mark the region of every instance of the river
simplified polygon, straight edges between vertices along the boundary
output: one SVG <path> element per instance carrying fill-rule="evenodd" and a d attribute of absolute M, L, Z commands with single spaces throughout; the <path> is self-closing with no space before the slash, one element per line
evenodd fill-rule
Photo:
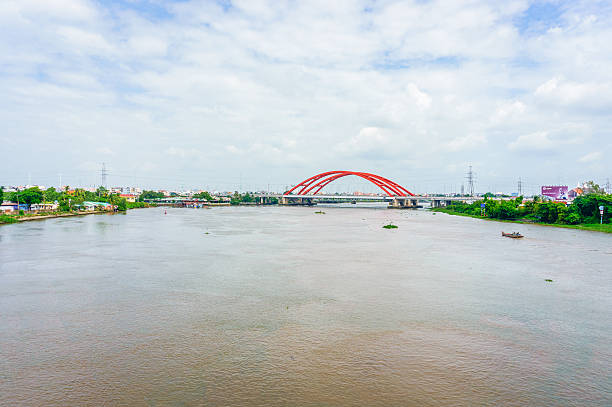
<path fill-rule="evenodd" d="M 424 211 L 378 209 L 350 207 L 231 207 L 201 209 L 157 208 L 134 210 L 125 214 L 53 219 L 0 226 L 0 405 L 7 406 L 440 406 L 502 405 L 541 406 L 612 406 L 612 235 L 568 229 L 491 222 Z M 527 237 L 517 240 L 500 237 L 501 231 L 519 230 Z M 400 227 L 391 231 L 381 227 L 390 221 Z"/>

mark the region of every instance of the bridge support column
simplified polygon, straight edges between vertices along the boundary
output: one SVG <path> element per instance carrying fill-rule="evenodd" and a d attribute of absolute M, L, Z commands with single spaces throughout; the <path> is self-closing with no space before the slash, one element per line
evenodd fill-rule
<path fill-rule="evenodd" d="M 396 197 L 390 202 L 389 207 L 389 208 L 398 209 L 415 209 L 419 207 L 418 203 L 418 199 L 412 199 L 400 197 Z"/>

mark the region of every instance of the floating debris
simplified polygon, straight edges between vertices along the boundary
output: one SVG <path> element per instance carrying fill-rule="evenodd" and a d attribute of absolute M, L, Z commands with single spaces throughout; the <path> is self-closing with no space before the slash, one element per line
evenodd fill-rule
<path fill-rule="evenodd" d="M 553 282 L 553 280 L 551 279 L 545 279 L 546 282 Z"/>
<path fill-rule="evenodd" d="M 383 228 L 388 229 L 396 229 L 399 227 L 395 225 L 394 225 L 390 223 L 384 226 L 383 227 Z"/>
<path fill-rule="evenodd" d="M 325 212 L 323 211 L 317 211 L 313 213 L 317 214 L 325 214 Z"/>

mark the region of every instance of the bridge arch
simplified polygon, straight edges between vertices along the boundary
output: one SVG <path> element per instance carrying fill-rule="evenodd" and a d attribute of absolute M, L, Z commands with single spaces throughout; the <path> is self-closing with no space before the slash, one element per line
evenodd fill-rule
<path fill-rule="evenodd" d="M 301 182 L 289 190 L 283 195 L 315 195 L 328 184 L 340 178 L 352 175 L 360 177 L 374 184 L 390 196 L 416 196 L 414 194 L 400 185 L 388 179 L 378 175 L 364 172 L 346 171 L 328 171 L 313 176 Z"/>

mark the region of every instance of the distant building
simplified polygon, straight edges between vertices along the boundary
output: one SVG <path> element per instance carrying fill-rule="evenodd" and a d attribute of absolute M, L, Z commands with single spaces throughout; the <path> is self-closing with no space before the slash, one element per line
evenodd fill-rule
<path fill-rule="evenodd" d="M 108 210 L 112 210 L 114 206 L 110 204 L 105 202 L 96 202 L 86 201 L 82 203 L 82 207 L 86 210 L 91 211 L 98 209 Z"/>
<path fill-rule="evenodd" d="M 58 209 L 60 204 L 56 203 L 40 203 L 38 204 L 32 204 L 30 208 L 31 211 L 54 211 Z"/>
<path fill-rule="evenodd" d="M 126 199 L 127 202 L 136 202 L 137 196 L 133 194 L 120 194 L 120 197 Z"/>
<path fill-rule="evenodd" d="M 578 187 L 576 187 L 568 192 L 568 198 L 570 199 L 574 199 L 578 196 L 583 194 L 584 192 L 582 188 Z"/>
<path fill-rule="evenodd" d="M 29 205 L 20 203 L 19 206 L 17 203 L 13 202 L 3 202 L 0 206 L 0 212 L 3 213 L 7 213 L 16 211 L 20 210 L 24 210 L 24 211 L 28 210 L 28 206 Z"/>

